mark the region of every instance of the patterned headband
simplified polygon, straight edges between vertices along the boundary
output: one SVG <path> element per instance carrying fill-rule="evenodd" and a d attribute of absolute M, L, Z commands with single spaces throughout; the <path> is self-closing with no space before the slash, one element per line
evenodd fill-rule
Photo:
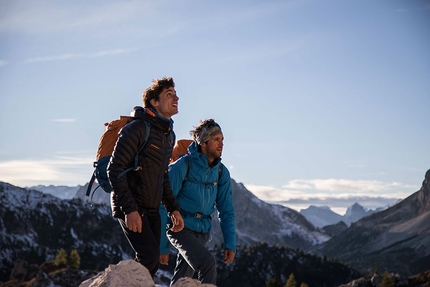
<path fill-rule="evenodd" d="M 220 126 L 218 124 L 214 123 L 215 124 L 210 124 L 209 126 L 202 129 L 202 130 L 196 138 L 196 142 L 199 144 L 209 141 L 212 137 L 221 133 L 222 133 Z"/>

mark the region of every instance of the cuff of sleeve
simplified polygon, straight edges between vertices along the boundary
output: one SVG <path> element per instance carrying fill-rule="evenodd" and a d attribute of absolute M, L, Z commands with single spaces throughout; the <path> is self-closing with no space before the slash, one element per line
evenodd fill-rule
<path fill-rule="evenodd" d="M 167 247 L 160 247 L 160 254 L 169 254 L 170 253 L 170 249 Z"/>
<path fill-rule="evenodd" d="M 177 210 L 180 214 L 181 213 L 181 209 L 179 208 L 180 209 L 176 209 L 171 212 L 169 212 L 167 213 L 169 218 L 170 218 L 173 212 Z"/>
<path fill-rule="evenodd" d="M 236 246 L 230 245 L 231 244 L 226 244 L 225 247 L 225 249 L 229 249 L 232 250 L 236 255 Z"/>

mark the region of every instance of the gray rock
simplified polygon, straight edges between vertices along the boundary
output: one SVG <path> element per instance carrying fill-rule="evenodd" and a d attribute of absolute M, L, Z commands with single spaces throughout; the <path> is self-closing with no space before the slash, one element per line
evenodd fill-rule
<path fill-rule="evenodd" d="M 139 263 L 135 261 L 130 259 L 130 260 L 121 261 L 116 265 L 111 264 L 103 271 L 99 273 L 95 276 L 81 283 L 78 287 L 118 287 L 122 286 L 137 287 L 155 287 L 155 284 L 148 270 L 144 266 Z"/>
<path fill-rule="evenodd" d="M 198 280 L 186 277 L 182 278 L 181 278 L 171 287 L 216 287 L 215 285 L 211 284 L 203 284 L 198 281 Z"/>

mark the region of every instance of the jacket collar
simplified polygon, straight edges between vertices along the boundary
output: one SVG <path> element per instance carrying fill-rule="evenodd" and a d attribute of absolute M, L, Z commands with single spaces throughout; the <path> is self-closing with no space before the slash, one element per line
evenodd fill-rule
<path fill-rule="evenodd" d="M 135 106 L 130 114 L 131 116 L 149 121 L 152 124 L 159 127 L 163 130 L 166 131 L 173 130 L 173 125 L 174 121 L 172 119 L 168 119 L 161 116 L 153 109 L 151 108 L 146 108 L 139 106 Z"/>
<path fill-rule="evenodd" d="M 194 160 L 198 162 L 198 164 L 203 166 L 204 167 L 209 167 L 208 161 L 208 157 L 200 152 L 199 149 L 197 142 L 193 141 L 188 148 L 190 155 Z M 211 167 L 211 168 L 219 166 L 221 162 L 221 158 L 216 158 L 218 159 L 215 159 L 213 164 Z"/>

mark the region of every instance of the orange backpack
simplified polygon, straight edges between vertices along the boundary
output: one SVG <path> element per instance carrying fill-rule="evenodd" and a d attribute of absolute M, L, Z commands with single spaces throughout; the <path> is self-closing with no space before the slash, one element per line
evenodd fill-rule
<path fill-rule="evenodd" d="M 106 128 L 100 139 L 95 160 L 93 164 L 94 170 L 87 189 L 86 196 L 90 195 L 91 190 L 96 178 L 99 185 L 93 192 L 94 193 L 98 187 L 101 187 L 105 192 L 110 193 L 112 190 L 107 173 L 107 168 L 113 151 L 121 129 L 128 123 L 134 120 L 135 118 L 131 116 L 120 116 L 120 118 L 104 124 Z M 141 167 L 138 166 L 139 160 L 139 154 L 143 149 L 148 139 L 150 131 L 150 123 L 146 121 L 146 132 L 144 140 L 141 146 L 135 156 L 134 161 L 134 166 L 130 167 L 122 172 L 118 177 L 119 178 L 131 170 L 137 170 Z"/>
<path fill-rule="evenodd" d="M 190 139 L 181 139 L 177 141 L 176 144 L 173 149 L 172 152 L 170 163 L 171 163 L 175 161 L 180 157 L 188 153 L 188 149 L 189 145 L 194 141 Z"/>

